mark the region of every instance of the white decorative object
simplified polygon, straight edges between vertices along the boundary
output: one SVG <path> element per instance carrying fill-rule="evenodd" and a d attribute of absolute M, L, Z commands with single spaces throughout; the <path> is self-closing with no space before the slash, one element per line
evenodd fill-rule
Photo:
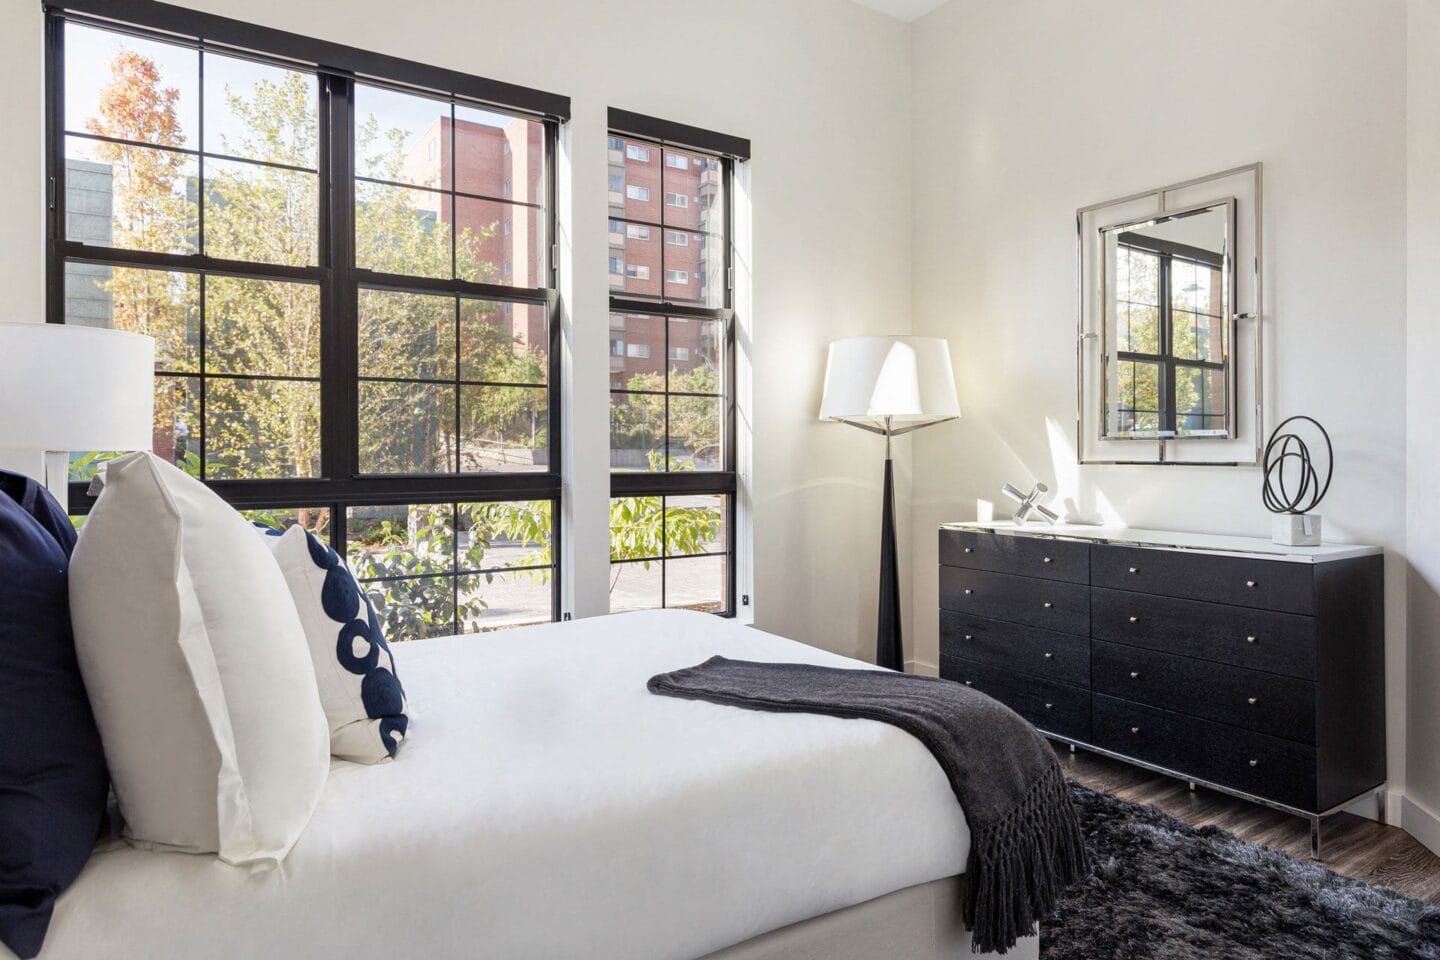
<path fill-rule="evenodd" d="M 61 324 L 0 322 L 0 450 L 45 453 L 43 482 L 61 504 L 67 503 L 68 455 L 71 451 L 148 450 L 152 445 L 154 338 L 110 329 Z"/>
<path fill-rule="evenodd" d="M 1039 502 L 1039 498 L 1048 492 L 1048 486 L 1042 482 L 1036 482 L 1031 491 L 1027 494 L 1009 483 L 1003 484 L 1002 493 L 1019 504 L 1013 517 L 1014 524 L 1018 526 L 1027 522 L 1031 513 L 1036 513 L 1051 525 L 1060 521 L 1059 515 Z"/>
<path fill-rule="evenodd" d="M 191 852 L 215 852 L 231 864 L 277 863 L 286 855 L 307 824 L 324 788 L 329 768 L 329 734 L 302 625 L 281 571 L 249 523 L 204 485 L 150 453 L 135 453 L 109 463 L 100 495 L 73 556 L 69 576 L 76 650 L 129 838 Z"/>
<path fill-rule="evenodd" d="M 300 526 L 294 526 L 283 533 L 264 526 L 259 528 L 286 581 L 306 635 L 323 707 L 330 727 L 330 754 L 342 759 L 374 764 L 392 758 L 403 740 L 408 726 L 405 698 L 390 649 L 383 636 L 371 602 L 338 554 Z"/>
<path fill-rule="evenodd" d="M 1285 513 L 1275 515 L 1272 519 L 1272 539 L 1276 544 L 1295 546 L 1319 546 L 1322 541 L 1322 521 L 1319 515 Z"/>
<path fill-rule="evenodd" d="M 896 670 L 903 669 L 902 638 L 891 451 L 891 438 L 927 426 L 959 418 L 960 414 L 948 344 L 943 338 L 896 336 L 871 336 L 840 339 L 830 344 L 820 418 L 845 423 L 886 437 L 882 501 L 879 611 L 877 630 L 876 664 Z"/>

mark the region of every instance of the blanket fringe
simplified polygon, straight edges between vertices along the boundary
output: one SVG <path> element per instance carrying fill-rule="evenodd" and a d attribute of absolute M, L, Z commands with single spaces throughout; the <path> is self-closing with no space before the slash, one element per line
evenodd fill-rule
<path fill-rule="evenodd" d="M 1038 779 L 1024 799 L 1012 811 L 980 835 L 972 835 L 972 847 L 966 872 L 962 908 L 965 927 L 972 931 L 973 951 L 1004 954 L 1020 937 L 1035 935 L 1037 921 L 1052 911 L 1066 887 L 1090 873 L 1089 856 L 1064 776 L 1057 764 Z"/>

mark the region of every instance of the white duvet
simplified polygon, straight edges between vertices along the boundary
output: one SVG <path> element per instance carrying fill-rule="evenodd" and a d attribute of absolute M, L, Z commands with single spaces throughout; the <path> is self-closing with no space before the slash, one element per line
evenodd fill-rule
<path fill-rule="evenodd" d="M 704 614 L 657 611 L 397 645 L 395 657 L 414 715 L 397 761 L 375 767 L 336 761 L 315 816 L 280 869 L 255 875 L 207 856 L 141 851 L 117 843 L 95 854 L 72 889 L 61 897 L 41 960 L 84 957 L 525 958 L 693 958 L 793 922 L 956 873 L 968 852 L 969 832 L 943 772 L 918 740 L 883 723 L 805 715 L 778 715 L 654 696 L 644 686 L 651 675 L 696 663 L 710 656 L 860 666 L 857 662 Z"/>

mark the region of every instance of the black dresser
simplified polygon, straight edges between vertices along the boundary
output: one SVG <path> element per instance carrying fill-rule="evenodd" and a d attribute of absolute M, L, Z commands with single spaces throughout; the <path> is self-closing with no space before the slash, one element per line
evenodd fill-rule
<path fill-rule="evenodd" d="M 940 673 L 1001 700 L 1054 738 L 1310 818 L 1315 856 L 1319 856 L 1320 818 L 1385 785 L 1383 562 L 1379 549 L 1347 546 L 1281 547 L 1264 541 L 1126 529 L 1017 527 L 1010 524 L 949 524 L 940 530 Z"/>

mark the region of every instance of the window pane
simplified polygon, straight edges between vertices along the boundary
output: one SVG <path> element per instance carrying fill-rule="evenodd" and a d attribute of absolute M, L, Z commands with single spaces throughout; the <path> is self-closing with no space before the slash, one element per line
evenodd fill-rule
<path fill-rule="evenodd" d="M 153 336 L 156 341 L 156 369 L 173 372 L 199 372 L 199 279 L 197 275 L 135 268 L 109 267 L 68 262 L 65 266 L 64 293 L 64 322 L 117 329 Z"/>
<path fill-rule="evenodd" d="M 462 386 L 461 391 L 461 433 L 460 468 L 462 472 L 506 472 L 542 470 L 548 465 L 548 391 L 543 387 L 490 387 Z"/>
<path fill-rule="evenodd" d="M 455 607 L 454 600 L 455 580 L 452 576 L 363 582 L 363 586 L 374 607 L 384 635 L 389 643 L 455 634 L 456 630 L 454 620 Z"/>
<path fill-rule="evenodd" d="M 359 369 L 361 376 L 410 378 L 422 380 L 449 380 L 455 377 L 455 316 L 456 302 L 454 297 L 365 289 L 359 290 Z"/>
<path fill-rule="evenodd" d="M 521 384 L 545 385 L 548 378 L 548 312 L 545 305 L 468 299 L 460 299 L 460 370 L 462 379 Z"/>
<path fill-rule="evenodd" d="M 610 558 L 612 562 L 659 558 L 663 552 L 663 498 L 651 497 L 613 498 L 610 502 Z"/>
<path fill-rule="evenodd" d="M 211 479 L 319 477 L 320 473 L 320 390 L 319 383 L 260 379 L 209 379 L 206 385 L 205 477 Z"/>
<path fill-rule="evenodd" d="M 488 111 L 458 104 L 455 109 L 457 189 L 462 192 L 526 203 L 543 204 L 545 200 L 544 176 L 546 167 L 544 127 L 541 122 Z"/>
<path fill-rule="evenodd" d="M 692 495 L 688 496 L 670 496 L 665 498 L 665 554 L 671 557 L 724 552 L 726 548 L 726 497 L 722 495 Z"/>
<path fill-rule="evenodd" d="M 300 526 L 328 544 L 330 536 L 330 509 L 319 507 L 284 508 L 260 508 L 241 510 L 242 516 L 253 523 L 260 523 L 278 530 L 287 530 L 294 526 Z"/>
<path fill-rule="evenodd" d="M 692 302 L 711 307 L 723 306 L 725 296 L 723 246 L 720 237 L 696 232 L 679 232 L 688 242 L 682 245 L 667 242 L 665 248 L 665 297 L 671 300 Z M 677 231 L 667 230 L 667 235 L 674 235 Z"/>
<path fill-rule="evenodd" d="M 450 105 L 446 102 L 358 83 L 355 88 L 356 172 L 362 176 L 441 189 L 450 189 Z"/>
<path fill-rule="evenodd" d="M 1224 374 L 1222 370 L 1176 365 L 1176 428 L 1178 432 L 1188 433 L 1221 430 L 1225 429 L 1226 399 L 1224 385 Z"/>
<path fill-rule="evenodd" d="M 188 254 L 196 252 L 198 209 L 196 197 L 199 163 L 193 156 L 167 150 L 66 137 L 66 239 L 93 245 L 165 253 Z"/>
<path fill-rule="evenodd" d="M 663 198 L 661 179 L 661 149 L 653 144 L 616 137 L 618 148 L 609 150 L 610 196 L 610 213 L 614 216 L 659 223 Z"/>
<path fill-rule="evenodd" d="M 723 232 L 724 198 L 723 170 L 719 159 L 702 154 L 666 149 L 663 177 L 665 195 L 664 221 L 667 225 L 700 229 L 718 233 Z"/>
<path fill-rule="evenodd" d="M 551 622 L 553 618 L 552 570 L 548 569 L 464 575 L 458 577 L 460 633 L 484 632 L 520 626 Z"/>
<path fill-rule="evenodd" d="M 356 264 L 358 268 L 410 276 L 449 278 L 453 276 L 450 223 L 450 196 L 431 191 L 360 182 L 356 186 Z"/>
<path fill-rule="evenodd" d="M 320 377 L 320 287 L 309 284 L 209 276 L 205 282 L 206 326 L 206 372 L 274 376 Z"/>
<path fill-rule="evenodd" d="M 207 159 L 205 163 L 205 206 L 204 249 L 212 257 L 296 266 L 315 265 L 318 261 L 318 178 L 316 174 L 235 161 Z"/>
<path fill-rule="evenodd" d="M 551 501 L 540 500 L 459 504 L 457 509 L 459 532 L 459 570 L 478 571 L 506 568 L 548 566 L 553 564 L 553 518 Z"/>
<path fill-rule="evenodd" d="M 1159 307 L 1126 303 L 1119 306 L 1120 325 L 1118 333 L 1122 350 L 1139 353 L 1158 354 L 1160 347 Z"/>
<path fill-rule="evenodd" d="M 453 504 L 405 505 L 352 507 L 347 509 L 347 560 L 358 578 L 365 579 L 452 573 L 454 569 L 455 532 Z"/>
<path fill-rule="evenodd" d="M 456 395 L 454 386 L 417 383 L 364 381 L 359 384 L 359 414 L 360 472 L 367 474 L 417 474 L 448 473 L 456 471 L 454 440 L 455 436 Z"/>
<path fill-rule="evenodd" d="M 669 321 L 669 388 L 680 393 L 722 393 L 721 364 L 725 351 L 725 323 L 717 320 L 671 317 Z"/>
<path fill-rule="evenodd" d="M 204 117 L 204 150 L 209 153 L 318 169 L 318 82 L 315 75 L 207 52 L 203 55 Z"/>
<path fill-rule="evenodd" d="M 1119 390 L 1119 400 L 1114 414 L 1116 418 L 1116 428 L 1118 432 L 1153 433 L 1160 429 L 1160 369 L 1159 364 L 1121 361 L 1117 365 L 1117 378 Z"/>
<path fill-rule="evenodd" d="M 610 313 L 610 380 L 612 389 L 663 391 L 665 387 L 664 377 L 665 363 L 665 318 L 650 315 Z"/>
<path fill-rule="evenodd" d="M 621 223 L 622 233 L 620 247 L 610 247 L 610 285 L 613 290 L 639 296 L 659 296 L 661 288 L 661 228 L 642 225 Z"/>
<path fill-rule="evenodd" d="M 726 580 L 727 558 L 723 556 L 665 560 L 665 606 L 714 613 L 726 612 Z"/>
<path fill-rule="evenodd" d="M 543 246 L 544 232 L 540 209 L 503 202 L 457 197 L 455 217 L 459 227 L 457 238 L 457 271 L 459 278 L 469 281 L 531 287 L 542 286 L 544 270 Z M 442 219 L 448 221 L 450 215 L 442 209 Z"/>
<path fill-rule="evenodd" d="M 611 393 L 611 468 L 617 470 L 664 471 L 665 397 L 657 395 Z"/>
<path fill-rule="evenodd" d="M 193 377 L 156 377 L 153 419 L 152 452 L 162 459 L 179 466 L 194 477 L 199 475 L 199 380 Z M 101 463 L 124 455 L 125 451 L 72 452 L 69 461 L 69 480 L 76 482 L 86 482 L 93 478 Z"/>
<path fill-rule="evenodd" d="M 659 609 L 662 605 L 662 562 L 657 560 L 614 564 L 611 569 L 610 612 L 615 613 L 638 610 Z"/>
<path fill-rule="evenodd" d="M 65 129 L 175 147 L 197 147 L 193 139 L 198 128 L 199 71 L 197 50 L 71 23 L 64 24 L 65 59 Z"/>
<path fill-rule="evenodd" d="M 680 396 L 671 396 L 669 402 L 669 469 L 709 471 L 723 469 L 723 453 L 721 440 L 723 435 L 723 404 L 720 398 Z"/>

